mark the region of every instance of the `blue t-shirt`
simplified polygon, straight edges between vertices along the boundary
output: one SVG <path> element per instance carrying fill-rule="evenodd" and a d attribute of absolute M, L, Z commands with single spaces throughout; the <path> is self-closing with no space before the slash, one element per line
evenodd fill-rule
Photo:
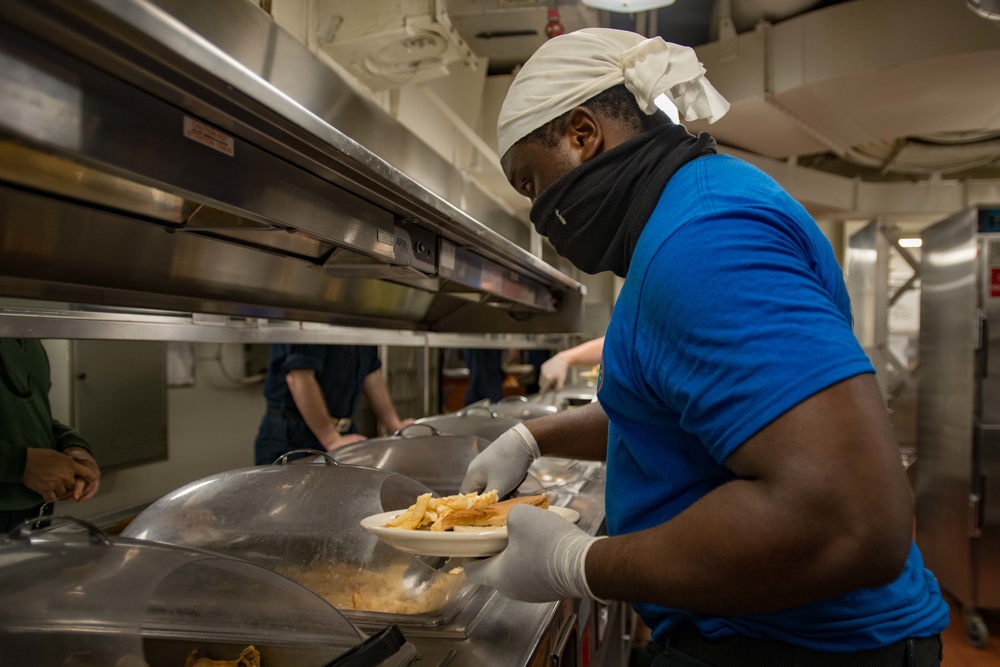
<path fill-rule="evenodd" d="M 598 397 L 610 420 L 607 466 L 607 524 L 610 535 L 636 532 L 670 520 L 708 492 L 735 477 L 722 462 L 763 427 L 810 396 L 838 382 L 874 370 L 853 334 L 850 306 L 841 271 L 827 241 L 804 209 L 763 172 L 737 159 L 716 154 L 689 162 L 671 178 L 640 238 L 606 335 Z M 634 606 L 661 644 L 680 620 L 689 619 L 709 638 L 738 634 L 775 639 L 824 651 L 853 651 L 879 647 L 906 637 L 934 635 L 948 625 L 948 609 L 934 577 L 925 569 L 918 549 L 912 544 L 905 571 L 890 584 L 791 609 L 752 615 L 717 617 L 643 603 Z"/>
<path fill-rule="evenodd" d="M 329 414 L 334 418 L 353 417 L 362 389 L 365 377 L 381 367 L 377 349 L 371 346 L 305 345 L 276 344 L 271 346 L 271 355 L 263 393 L 269 405 L 284 409 L 296 410 L 295 404 L 285 378 L 289 371 L 300 369 L 313 369 L 327 404 Z"/>

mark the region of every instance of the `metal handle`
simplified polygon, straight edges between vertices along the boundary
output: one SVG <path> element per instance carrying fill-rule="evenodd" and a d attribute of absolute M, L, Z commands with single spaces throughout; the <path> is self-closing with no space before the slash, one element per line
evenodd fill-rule
<path fill-rule="evenodd" d="M 558 393 L 556 388 L 544 390 L 538 394 L 538 398 L 537 402 L 543 404 L 551 405 L 555 405 Z M 551 391 L 551 401 L 546 400 L 546 395 L 547 397 Z"/>
<path fill-rule="evenodd" d="M 975 350 L 976 350 L 980 368 L 979 377 L 987 377 L 989 373 L 989 364 L 988 360 L 989 342 L 988 322 L 987 315 L 981 310 L 977 309 L 977 320 Z"/>
<path fill-rule="evenodd" d="M 501 399 L 500 403 L 503 404 L 515 402 L 523 403 L 527 403 L 529 402 L 526 396 L 522 395 L 512 395 L 510 396 L 506 396 Z"/>
<path fill-rule="evenodd" d="M 428 429 L 431 435 L 438 436 L 442 433 L 432 425 L 428 423 L 424 423 L 414 422 L 399 429 L 392 434 L 392 437 L 407 437 L 405 434 L 407 430 L 416 427 L 422 427 Z"/>
<path fill-rule="evenodd" d="M 280 456 L 272 465 L 287 465 L 287 457 L 293 454 L 304 453 L 311 453 L 325 458 L 325 465 L 339 465 L 339 464 L 332 455 L 328 452 L 311 449 L 295 449 L 297 450 L 292 450 Z"/>
<path fill-rule="evenodd" d="M 471 412 L 475 410 L 479 410 L 484 411 L 493 418 L 498 418 L 499 415 L 487 406 L 471 405 L 455 413 L 459 416 L 466 416 Z"/>
<path fill-rule="evenodd" d="M 982 530 L 980 516 L 981 497 L 974 493 L 969 495 L 968 501 L 969 513 L 969 525 L 968 536 L 971 538 L 982 538 Z"/>
<path fill-rule="evenodd" d="M 95 525 L 85 520 L 70 516 L 61 515 L 47 517 L 27 519 L 8 533 L 7 538 L 14 540 L 28 540 L 33 533 L 42 530 L 41 522 L 45 521 L 49 525 L 44 528 L 49 529 L 55 523 L 71 523 L 76 524 L 86 529 L 91 543 L 96 544 L 111 545 L 112 543 L 108 535 Z"/>
<path fill-rule="evenodd" d="M 561 630 L 560 636 L 550 657 L 552 667 L 559 667 L 564 664 L 565 654 L 568 645 L 571 638 L 575 637 L 577 633 L 576 623 L 577 619 L 577 615 L 572 612 L 565 622 Z M 565 664 L 575 664 L 575 660 L 571 663 Z"/>

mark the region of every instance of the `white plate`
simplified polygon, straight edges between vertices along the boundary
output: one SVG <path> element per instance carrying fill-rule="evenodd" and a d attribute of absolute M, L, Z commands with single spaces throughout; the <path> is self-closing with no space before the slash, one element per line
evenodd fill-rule
<path fill-rule="evenodd" d="M 403 509 L 366 517 L 360 522 L 361 526 L 378 537 L 382 541 L 399 550 L 417 555 L 475 557 L 490 556 L 500 552 L 506 547 L 508 539 L 507 528 L 501 527 L 464 530 L 460 532 L 446 531 L 434 532 L 427 530 L 412 530 L 384 527 L 385 523 L 402 513 Z M 572 509 L 551 505 L 548 509 L 569 521 L 576 523 L 580 517 L 579 513 Z"/>

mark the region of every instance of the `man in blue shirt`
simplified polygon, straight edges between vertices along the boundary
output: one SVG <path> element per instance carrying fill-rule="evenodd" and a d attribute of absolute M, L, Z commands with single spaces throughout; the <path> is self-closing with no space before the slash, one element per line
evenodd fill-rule
<path fill-rule="evenodd" d="M 747 163 L 717 153 L 708 133 L 695 138 L 656 109 L 654 99 L 666 94 L 686 118 L 716 118 L 727 109 L 691 50 L 618 30 L 588 29 L 549 40 L 516 76 L 501 111 L 498 129 L 502 167 L 513 187 L 532 200 L 531 221 L 559 252 L 587 273 L 611 270 L 626 279 L 606 333 L 597 404 L 517 425 L 472 461 L 462 491 L 497 489 L 502 496 L 520 483 L 532 461 L 541 454 L 607 459 L 607 537 L 595 538 L 537 507 L 515 507 L 508 517 L 509 544 L 504 553 L 466 566 L 467 577 L 519 600 L 542 601 L 573 597 L 630 600 L 662 649 L 653 665 L 786 666 L 939 665 L 948 608 L 912 540 L 913 500 L 873 368 L 852 334 L 849 298 L 830 246 L 806 212 L 770 178 Z"/>
<path fill-rule="evenodd" d="M 400 420 L 380 371 L 381 365 L 375 346 L 295 345 L 279 344 L 271 346 L 271 355 L 264 387 L 267 409 L 261 423 L 255 445 L 255 459 L 257 466 L 270 464 L 287 452 L 299 449 L 330 451 L 365 438 L 354 429 L 353 418 L 360 395 L 364 393 L 376 417 L 387 432 L 394 432 L 414 420 Z M 289 460 L 300 459 L 307 455 L 290 455 Z"/>

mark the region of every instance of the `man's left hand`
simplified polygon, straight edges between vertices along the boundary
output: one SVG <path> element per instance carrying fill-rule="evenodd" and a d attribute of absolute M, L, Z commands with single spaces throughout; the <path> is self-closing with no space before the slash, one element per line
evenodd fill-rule
<path fill-rule="evenodd" d="M 590 536 L 570 522 L 554 513 L 537 507 L 519 505 L 512 508 L 508 516 L 508 547 L 495 557 L 467 563 L 464 568 L 467 578 L 472 582 L 492 586 L 508 598 L 529 602 L 544 602 L 572 598 L 593 597 L 586 580 L 585 571 L 586 556 L 590 547 L 598 538 Z"/>
<path fill-rule="evenodd" d="M 78 463 L 93 471 L 94 479 L 89 482 L 78 477 L 71 495 L 78 503 L 92 498 L 99 490 L 101 472 L 95 460 L 88 450 L 82 447 L 74 446 L 66 448 L 63 452 L 71 457 Z"/>

